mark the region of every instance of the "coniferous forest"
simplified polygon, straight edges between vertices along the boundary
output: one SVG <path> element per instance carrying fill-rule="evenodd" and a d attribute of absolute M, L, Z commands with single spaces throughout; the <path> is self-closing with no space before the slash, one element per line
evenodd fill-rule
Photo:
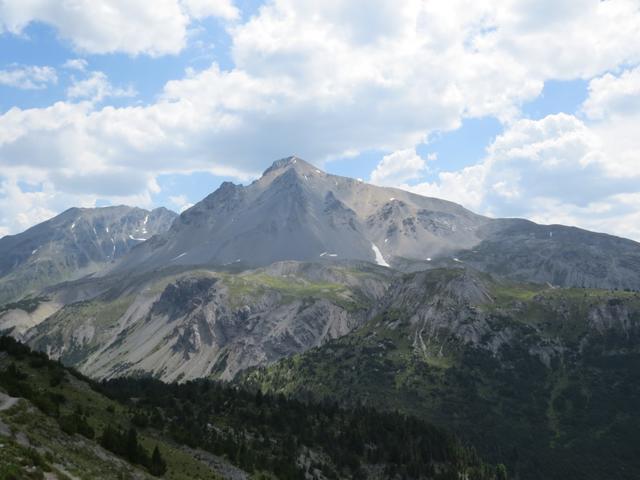
<path fill-rule="evenodd" d="M 257 478 L 297 479 L 314 478 L 343 479 L 387 478 L 408 479 L 458 479 L 462 473 L 473 479 L 485 480 L 506 478 L 505 467 L 488 465 L 469 447 L 442 430 L 416 418 L 393 412 L 381 412 L 369 407 L 342 408 L 333 403 L 288 399 L 281 395 L 272 396 L 209 380 L 200 380 L 179 384 L 168 384 L 152 379 L 123 378 L 100 383 L 90 380 L 8 337 L 1 337 L 0 344 L 4 367 L 0 369 L 0 387 L 10 395 L 26 399 L 41 413 L 54 420 L 63 432 L 97 442 L 105 449 L 154 476 L 171 475 L 171 460 L 163 456 L 166 445 L 179 446 L 185 451 L 204 451 L 224 460 Z M 78 389 L 90 389 L 95 398 L 88 406 L 76 402 Z M 6 476 L 0 478 L 23 478 Z"/>

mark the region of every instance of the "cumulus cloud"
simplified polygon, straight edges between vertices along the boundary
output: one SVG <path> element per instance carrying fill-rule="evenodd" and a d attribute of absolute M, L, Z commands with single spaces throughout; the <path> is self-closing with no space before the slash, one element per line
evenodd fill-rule
<path fill-rule="evenodd" d="M 240 13 L 230 0 L 181 0 L 188 14 L 193 18 L 198 19 L 209 17 L 218 17 L 232 20 L 239 19 Z"/>
<path fill-rule="evenodd" d="M 638 69 L 630 69 L 618 75 L 606 74 L 590 81 L 589 96 L 582 108 L 587 118 L 564 114 L 551 115 L 539 120 L 519 120 L 510 125 L 493 143 L 488 149 L 486 158 L 480 164 L 455 172 L 442 172 L 436 181 L 423 183 L 409 188 L 419 193 L 439 196 L 458 201 L 475 210 L 494 216 L 521 216 L 545 223 L 564 223 L 634 238 L 640 240 L 640 210 L 637 202 L 640 198 L 640 170 L 638 166 L 640 147 L 640 139 L 632 132 L 640 119 L 640 89 L 636 80 Z"/>
<path fill-rule="evenodd" d="M 63 68 L 80 71 L 85 71 L 89 63 L 85 60 L 80 58 L 75 58 L 77 59 L 70 59 L 66 61 L 63 65 Z"/>
<path fill-rule="evenodd" d="M 627 41 L 638 38 L 640 23 L 638 5 L 635 0 L 616 0 L 610 1 L 588 0 L 506 0 L 496 7 L 492 5 L 496 29 L 482 38 L 478 44 L 481 49 L 492 45 L 514 56 L 519 56 L 534 65 L 544 77 L 558 79 L 589 78 L 622 64 L 633 64 L 640 61 L 640 51 Z"/>
<path fill-rule="evenodd" d="M 371 174 L 371 182 L 380 185 L 395 185 L 419 178 L 422 176 L 426 168 L 426 161 L 418 155 L 414 149 L 406 149 L 397 151 L 385 156 Z"/>
<path fill-rule="evenodd" d="M 185 46 L 187 41 L 187 29 L 191 20 L 211 16 L 217 16 L 228 19 L 237 18 L 238 14 L 230 0 L 155 0 L 151 2 L 144 0 L 78 0 L 74 1 L 44 0 L 35 1 L 15 0 L 5 0 L 0 3 L 0 33 L 4 31 L 19 35 L 31 22 L 42 22 L 53 26 L 62 38 L 70 41 L 77 50 L 97 54 L 123 52 L 134 55 L 143 54 L 154 56 L 179 53 Z"/>
<path fill-rule="evenodd" d="M 459 203 L 480 213 L 488 213 L 484 202 L 485 190 L 485 168 L 483 164 L 479 164 L 463 168 L 464 169 L 457 171 L 440 172 L 436 180 L 432 182 L 424 182 L 413 185 L 400 184 L 395 186 L 412 192 L 427 196 L 445 199 Z"/>
<path fill-rule="evenodd" d="M 56 71 L 54 68 L 47 66 L 14 66 L 8 69 L 0 70 L 0 85 L 3 85 L 25 90 L 41 90 L 47 88 L 49 85 L 57 83 L 58 79 Z"/>
<path fill-rule="evenodd" d="M 123 88 L 117 88 L 112 85 L 105 73 L 98 71 L 93 71 L 87 78 L 80 80 L 74 80 L 67 90 L 67 96 L 72 99 L 86 99 L 95 102 L 99 102 L 110 97 L 114 98 L 121 97 L 133 97 L 138 94 L 133 87 Z"/>
<path fill-rule="evenodd" d="M 190 203 L 185 195 L 178 195 L 176 196 L 169 196 L 169 200 L 179 213 L 181 213 L 194 205 Z"/>
<path fill-rule="evenodd" d="M 507 128 L 482 164 L 457 172 L 442 173 L 437 181 L 419 186 L 424 192 L 464 199 L 464 203 L 488 211 L 516 211 L 531 197 L 541 204 L 565 198 L 577 209 L 588 209 L 591 201 L 574 188 L 566 188 L 568 197 L 560 197 L 561 189 L 543 185 L 551 171 L 571 172 L 565 158 L 571 158 L 588 179 L 597 171 L 612 175 L 609 151 L 613 146 L 608 116 L 596 128 L 594 119 L 555 117 L 538 124 L 519 120 L 521 105 L 539 95 L 547 79 L 589 78 L 640 60 L 640 13 L 635 0 L 504 1 L 499 4 L 461 0 L 442 2 L 375 0 L 337 1 L 271 0 L 247 21 L 228 24 L 233 68 L 222 71 L 216 63 L 200 71 L 187 70 L 183 78 L 169 81 L 154 103 L 126 107 L 102 106 L 97 102 L 62 101 L 40 109 L 12 109 L 0 116 L 0 168 L 14 176 L 30 168 L 46 172 L 48 184 L 62 195 L 85 195 L 73 186 L 110 169 L 135 180 L 110 193 L 119 198 L 146 200 L 157 174 L 203 170 L 244 180 L 262 171 L 268 162 L 294 152 L 315 162 L 373 149 L 391 152 L 406 166 L 398 169 L 388 157 L 373 176 L 386 183 L 413 181 L 422 164 L 403 149 L 424 142 L 432 132 L 456 129 L 464 118 L 491 115 L 503 120 Z M 0 4 L 1 29 L 19 33 L 33 20 L 51 24 L 80 51 L 159 55 L 179 52 L 186 43 L 186 29 L 192 20 L 213 14 L 228 19 L 240 18 L 230 2 L 159 0 L 153 3 L 131 0 L 60 2 L 20 2 L 9 0 Z M 108 98 L 108 88 L 96 78 L 73 91 L 72 98 Z M 528 188 L 526 169 L 531 169 L 542 184 Z M 605 199 L 613 195 L 594 179 L 591 184 Z M 483 206 L 490 196 L 495 207 Z M 505 175 L 495 174 L 501 164 Z"/>
<path fill-rule="evenodd" d="M 636 67 L 635 69 L 627 70 L 618 76 L 608 73 L 598 78 L 593 79 L 589 85 L 589 97 L 585 102 L 582 109 L 590 119 L 597 120 L 601 120 L 621 115 L 626 115 L 640 112 L 640 67 Z"/>
<path fill-rule="evenodd" d="M 632 69 L 624 70 L 617 75 L 607 74 L 592 80 L 589 85 L 589 97 L 583 107 L 591 128 L 603 142 L 603 148 L 607 156 L 607 170 L 611 175 L 624 177 L 630 175 L 634 175 L 640 164 L 640 137 L 637 133 L 637 127 L 640 123 L 640 66 Z"/>

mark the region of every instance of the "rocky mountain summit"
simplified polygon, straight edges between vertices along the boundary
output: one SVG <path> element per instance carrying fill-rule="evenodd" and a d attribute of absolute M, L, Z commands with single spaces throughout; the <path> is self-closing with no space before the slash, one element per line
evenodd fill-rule
<path fill-rule="evenodd" d="M 224 267 L 253 268 L 265 267 L 275 262 L 292 260 L 301 262 L 364 261 L 406 272 L 446 267 L 468 267 L 513 280 L 558 286 L 639 290 L 640 286 L 640 244 L 630 240 L 559 225 L 540 225 L 521 219 L 493 219 L 475 214 L 455 203 L 370 184 L 354 179 L 328 174 L 297 157 L 289 157 L 277 161 L 258 179 L 246 186 L 225 182 L 214 192 L 179 216 L 164 209 L 148 211 L 126 207 L 112 207 L 101 209 L 72 209 L 21 234 L 0 239 L 0 302 L 18 299 L 28 293 L 38 293 L 43 287 L 97 272 L 102 276 L 135 274 L 170 268 Z"/>
<path fill-rule="evenodd" d="M 474 232 L 490 220 L 474 214 L 451 202 L 423 197 L 396 189 L 376 187 L 357 180 L 328 174 L 296 157 L 276 161 L 258 180 L 245 187 L 227 182 L 206 198 L 181 214 L 169 231 L 136 249 L 119 269 L 148 269 L 166 265 L 223 265 L 239 263 L 252 267 L 263 266 L 282 260 L 319 261 L 326 259 L 364 260 L 386 266 L 394 264 L 396 256 L 424 260 L 430 257 L 451 255 L 455 251 L 472 247 L 481 241 Z"/>
<path fill-rule="evenodd" d="M 640 289 L 640 243 L 616 237 L 558 225 L 546 226 L 519 219 L 493 219 L 475 214 L 452 202 L 417 195 L 393 188 L 379 187 L 349 178 L 328 174 L 296 157 L 289 157 L 275 162 L 259 179 L 246 186 L 224 183 L 213 193 L 180 215 L 169 230 L 136 248 L 116 267 L 115 271 L 152 270 L 169 266 L 225 265 L 238 264 L 248 268 L 262 267 L 278 261 L 291 260 L 307 262 L 330 260 L 362 260 L 404 271 L 412 271 L 463 265 L 518 281 L 530 281 L 558 286 L 628 289 Z"/>

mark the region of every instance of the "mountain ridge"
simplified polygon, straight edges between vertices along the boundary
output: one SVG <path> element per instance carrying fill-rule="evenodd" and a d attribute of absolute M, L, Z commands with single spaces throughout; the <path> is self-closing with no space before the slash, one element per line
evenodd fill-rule
<path fill-rule="evenodd" d="M 0 238 L 0 302 L 13 300 L 58 282 L 73 279 L 96 272 L 125 254 L 135 245 L 166 229 L 177 215 L 162 207 L 149 211 L 135 207 L 121 206 L 98 208 L 70 208 L 59 215 L 18 234 Z"/>
<path fill-rule="evenodd" d="M 420 196 L 400 190 L 373 186 L 357 180 L 325 173 L 297 157 L 288 157 L 277 161 L 264 172 L 263 176 L 244 187 L 226 181 L 220 188 L 180 215 L 163 240 L 156 240 L 155 244 L 142 245 L 134 253 L 139 254 L 146 246 L 150 259 L 139 259 L 133 253 L 125 264 L 139 266 L 148 263 L 156 266 L 167 262 L 224 264 L 240 260 L 252 267 L 261 266 L 281 260 L 311 261 L 320 259 L 322 254 L 342 258 L 387 263 L 384 256 L 390 250 L 386 244 L 395 240 L 387 238 L 372 215 L 385 205 L 390 204 L 378 214 L 388 220 L 393 209 L 440 212 L 446 215 L 448 210 L 477 221 L 483 218 L 454 203 Z M 430 241 L 427 254 L 443 249 L 452 250 L 450 246 Z M 196 227 L 200 227 L 215 238 L 195 240 L 199 233 Z M 190 238 L 181 245 L 175 239 L 175 235 L 182 235 Z M 255 246 L 268 241 L 268 247 L 258 252 Z M 202 243 L 213 246 L 209 251 L 203 253 Z M 418 201 L 422 204 L 409 206 L 405 201 Z M 199 243 L 194 252 L 189 252 L 194 243 Z M 455 241 L 470 244 L 464 238 Z M 279 244 L 287 245 L 279 251 Z M 397 230 L 398 226 L 394 225 L 391 231 Z"/>
<path fill-rule="evenodd" d="M 640 243 L 613 236 L 560 225 L 539 225 L 524 219 L 496 219 L 478 215 L 453 202 L 423 196 L 393 188 L 371 185 L 359 180 L 328 174 L 295 156 L 275 161 L 258 179 L 245 186 L 225 182 L 215 191 L 182 213 L 167 232 L 133 249 L 111 272 L 154 270 L 170 265 L 227 265 L 237 263 L 249 268 L 257 268 L 279 261 L 324 261 L 330 258 L 367 261 L 404 271 L 412 271 L 460 264 L 518 281 L 532 281 L 570 287 L 640 289 Z"/>
<path fill-rule="evenodd" d="M 516 218 L 496 219 L 478 215 L 453 202 L 419 195 L 394 188 L 374 186 L 357 179 L 328 174 L 294 155 L 276 161 L 257 179 L 245 186 L 227 182 L 178 216 L 160 208 L 153 211 L 164 218 L 163 225 L 147 235 L 142 233 L 141 221 L 147 214 L 140 211 L 137 225 L 132 226 L 114 252 L 113 238 L 99 241 L 98 249 L 103 249 L 106 240 L 112 253 L 104 251 L 92 256 L 80 251 L 81 261 L 71 260 L 69 265 L 53 265 L 51 274 L 43 275 L 40 269 L 35 288 L 26 280 L 16 282 L 10 287 L 0 285 L 0 302 L 14 300 L 27 293 L 37 293 L 38 288 L 91 273 L 102 276 L 157 270 L 174 266 L 184 267 L 237 265 L 242 268 L 260 268 L 279 261 L 323 262 L 332 259 L 366 261 L 406 272 L 443 267 L 466 266 L 516 281 L 530 281 L 568 287 L 640 289 L 640 242 L 563 225 L 542 225 Z M 17 243 L 19 239 L 56 223 L 57 235 L 74 225 L 72 218 L 94 210 L 71 209 L 20 234 L 0 238 L 0 275 L 7 276 L 39 248 L 36 242 L 24 247 L 19 260 L 4 246 Z M 89 222 L 85 226 L 86 244 L 96 243 L 92 238 L 106 232 Z M 138 211 L 121 205 L 107 209 Z M 98 263 L 87 266 L 88 259 Z"/>

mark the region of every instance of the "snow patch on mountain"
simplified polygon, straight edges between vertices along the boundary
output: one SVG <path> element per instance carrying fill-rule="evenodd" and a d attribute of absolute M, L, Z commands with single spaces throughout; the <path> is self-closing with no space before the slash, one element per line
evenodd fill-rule
<path fill-rule="evenodd" d="M 374 244 L 372 243 L 371 245 L 375 255 L 375 259 L 377 264 L 382 266 L 389 267 L 391 266 L 387 263 L 378 247 Z"/>

